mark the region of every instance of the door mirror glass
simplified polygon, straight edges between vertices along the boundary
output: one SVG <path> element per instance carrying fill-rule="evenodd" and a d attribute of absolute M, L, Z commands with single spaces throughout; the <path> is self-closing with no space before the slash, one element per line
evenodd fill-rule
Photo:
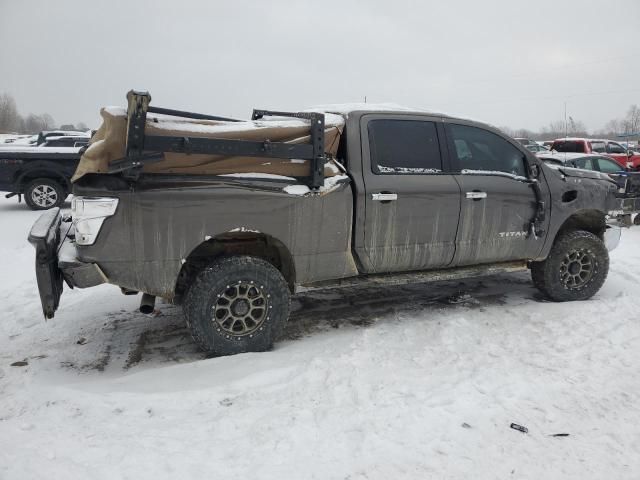
<path fill-rule="evenodd" d="M 529 166 L 530 173 L 532 178 L 538 178 L 540 174 L 540 170 L 539 166 L 535 163 L 531 163 Z"/>

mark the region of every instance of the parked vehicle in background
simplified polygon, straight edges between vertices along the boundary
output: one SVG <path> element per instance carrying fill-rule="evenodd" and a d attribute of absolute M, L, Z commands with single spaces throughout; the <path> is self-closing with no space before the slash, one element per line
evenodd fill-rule
<path fill-rule="evenodd" d="M 43 144 L 37 146 L 19 145 L 12 144 L 14 148 L 0 148 L 0 191 L 8 192 L 6 198 L 25 195 L 25 201 L 32 210 L 42 210 L 61 206 L 71 190 L 70 180 L 78 164 L 80 157 L 80 146 L 75 145 L 80 142 L 86 145 L 89 137 L 58 137 L 48 136 Z M 47 143 L 64 139 L 68 139 L 72 146 L 52 146 Z"/>
<path fill-rule="evenodd" d="M 0 145 L 4 145 L 11 144 L 21 139 L 31 137 L 31 135 L 24 135 L 17 134 L 13 135 L 3 135 L 0 139 Z"/>
<path fill-rule="evenodd" d="M 532 144 L 533 144 L 537 143 L 527 138 L 518 137 L 520 138 L 513 138 L 520 143 L 525 146 Z"/>
<path fill-rule="evenodd" d="M 91 136 L 91 132 L 72 131 L 54 130 L 52 131 L 43 131 L 34 135 L 21 135 L 13 138 L 13 141 L 0 144 L 0 149 L 11 148 L 23 146 L 34 146 L 43 144 L 50 139 L 56 139 L 68 136 L 78 138 L 80 143 L 84 141 L 84 139 L 89 140 Z"/>
<path fill-rule="evenodd" d="M 525 147 L 526 148 L 530 151 L 534 153 L 542 152 L 546 152 L 550 150 L 546 147 L 535 142 L 534 143 L 526 144 Z"/>
<path fill-rule="evenodd" d="M 608 140 L 579 138 L 565 138 L 554 140 L 551 149 L 558 152 L 573 153 L 606 153 L 623 167 L 630 168 L 636 170 L 640 168 L 640 154 L 626 149 L 617 142 Z"/>
<path fill-rule="evenodd" d="M 90 137 L 85 135 L 86 136 L 73 136 L 51 137 L 46 138 L 44 142 L 38 146 L 42 147 L 82 147 L 88 144 L 90 140 Z"/>
<path fill-rule="evenodd" d="M 32 146 L 37 144 L 38 135 L 21 135 L 21 136 L 13 138 L 12 141 L 0 144 L 0 149 L 13 148 L 19 146 Z"/>
<path fill-rule="evenodd" d="M 623 171 L 629 171 L 630 169 L 619 164 L 610 156 L 597 154 L 590 154 L 567 152 L 548 151 L 536 153 L 537 157 L 548 163 L 557 165 L 603 172 L 604 173 L 617 173 Z"/>
<path fill-rule="evenodd" d="M 251 122 L 151 107 L 149 94 L 131 91 L 127 109 L 103 108 L 104 122 L 74 175 L 72 217 L 63 220 L 58 208 L 45 213 L 35 222 L 28 239 L 36 247 L 36 272 L 44 316 L 51 319 L 58 307 L 64 284 L 85 289 L 108 281 L 126 293 L 142 292 L 141 311 L 152 312 L 156 295 L 182 305 L 187 323 L 197 344 L 208 353 L 221 355 L 270 349 L 287 322 L 291 293 L 302 290 L 385 283 L 390 284 L 424 282 L 530 269 L 534 285 L 554 301 L 584 300 L 596 294 L 606 279 L 609 261 L 607 246 L 614 248 L 621 232 L 607 224 L 607 215 L 618 206 L 616 183 L 602 173 L 568 168 L 563 173 L 544 164 L 519 143 L 484 123 L 417 111 L 393 111 L 373 105 L 325 107 L 314 111 L 286 113 L 254 110 Z M 126 132 L 111 127 L 126 124 Z"/>

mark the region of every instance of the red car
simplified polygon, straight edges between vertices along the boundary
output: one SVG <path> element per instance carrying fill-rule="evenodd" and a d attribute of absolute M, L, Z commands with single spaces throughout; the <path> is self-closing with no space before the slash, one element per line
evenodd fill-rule
<path fill-rule="evenodd" d="M 621 144 L 613 141 L 602 139 L 572 138 L 555 139 L 550 149 L 560 152 L 587 153 L 603 153 L 615 159 L 622 167 L 640 171 L 640 153 L 625 149 Z"/>

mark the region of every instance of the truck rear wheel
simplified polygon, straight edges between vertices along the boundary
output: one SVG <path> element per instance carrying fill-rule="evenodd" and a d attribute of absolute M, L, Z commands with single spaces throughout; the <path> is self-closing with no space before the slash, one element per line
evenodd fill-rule
<path fill-rule="evenodd" d="M 541 262 L 535 262 L 531 265 L 532 279 L 534 284 L 541 292 L 554 301 L 563 301 L 584 300 L 593 296 L 603 285 L 608 273 L 609 263 L 609 257 L 607 249 L 602 240 L 592 233 L 585 231 L 578 230 L 563 234 L 557 238 L 547 259 Z"/>
<path fill-rule="evenodd" d="M 199 273 L 186 293 L 183 309 L 187 323 L 194 339 L 201 349 L 212 355 L 229 355 L 246 352 L 256 352 L 269 350 L 282 331 L 289 316 L 290 296 L 287 284 L 281 273 L 271 264 L 259 258 L 247 256 L 235 256 L 220 259 Z"/>
<path fill-rule="evenodd" d="M 66 192 L 62 185 L 55 180 L 48 178 L 38 178 L 28 183 L 25 192 L 25 201 L 32 210 L 44 210 L 61 206 L 66 198 Z"/>

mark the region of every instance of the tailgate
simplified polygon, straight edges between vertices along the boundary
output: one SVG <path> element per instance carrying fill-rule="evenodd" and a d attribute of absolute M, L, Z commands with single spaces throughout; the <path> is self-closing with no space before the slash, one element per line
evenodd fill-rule
<path fill-rule="evenodd" d="M 54 314 L 58 307 L 63 287 L 63 278 L 62 273 L 58 266 L 58 248 L 60 241 L 60 226 L 62 217 L 59 208 L 54 208 L 41 215 L 32 227 L 28 237 L 29 242 L 36 248 L 35 265 L 37 282 L 44 316 L 48 319 L 53 318 Z"/>

